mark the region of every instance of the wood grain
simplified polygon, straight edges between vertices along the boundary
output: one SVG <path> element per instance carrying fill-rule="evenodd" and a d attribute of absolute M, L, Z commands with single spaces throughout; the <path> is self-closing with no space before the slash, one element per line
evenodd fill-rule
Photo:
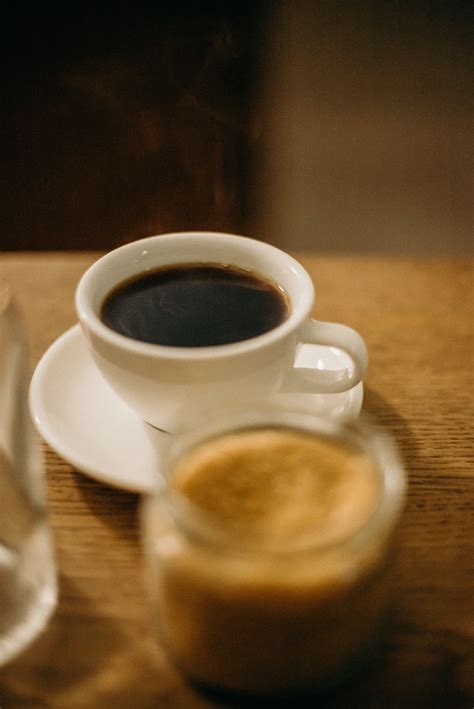
<path fill-rule="evenodd" d="M 349 685 L 318 701 L 317 706 L 335 708 L 424 707 L 444 709 L 471 707 L 474 699 L 473 614 L 474 581 L 473 564 L 474 515 L 473 444 L 473 262 L 456 260 L 421 260 L 299 254 L 315 281 L 318 293 L 315 315 L 322 319 L 346 322 L 360 331 L 368 343 L 370 358 L 364 407 L 396 436 L 409 474 L 408 499 L 400 530 L 401 552 L 397 582 L 398 593 L 391 626 L 377 659 Z M 108 707 L 209 708 L 223 706 L 223 700 L 204 696 L 183 681 L 153 641 L 144 593 L 138 525 L 139 497 L 110 489 L 83 476 L 45 446 L 47 488 L 60 577 L 60 605 L 47 631 L 14 663 L 0 671 L 0 708 L 9 709 L 36 707 L 104 709 Z M 33 365 L 53 340 L 75 321 L 73 295 L 79 276 L 99 254 L 4 254 L 0 260 L 0 275 L 14 285 L 30 337 Z"/>

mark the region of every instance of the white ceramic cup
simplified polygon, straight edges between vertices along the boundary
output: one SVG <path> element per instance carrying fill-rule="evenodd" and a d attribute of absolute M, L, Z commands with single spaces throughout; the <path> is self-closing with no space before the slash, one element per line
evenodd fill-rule
<path fill-rule="evenodd" d="M 89 268 L 80 280 L 76 294 L 76 307 L 80 323 L 96 365 L 115 392 L 144 420 L 159 429 L 174 432 L 183 428 L 187 420 L 205 416 L 210 408 L 267 396 L 280 391 L 336 393 L 350 389 L 362 380 L 367 366 L 367 348 L 359 334 L 345 325 L 321 322 L 311 319 L 315 296 L 313 283 L 308 273 L 294 258 L 271 245 L 245 237 L 228 234 L 205 232 L 186 232 L 154 236 L 126 244 L 108 253 Z M 172 347 L 141 342 L 115 332 L 100 320 L 100 310 L 106 296 L 122 282 L 163 266 L 199 262 L 233 265 L 240 268 L 253 271 L 279 284 L 288 295 L 291 306 L 290 316 L 274 329 L 251 339 L 224 345 L 204 347 Z M 298 345 L 307 343 L 339 348 L 348 354 L 353 364 L 349 368 L 336 371 L 295 367 L 294 363 Z"/>

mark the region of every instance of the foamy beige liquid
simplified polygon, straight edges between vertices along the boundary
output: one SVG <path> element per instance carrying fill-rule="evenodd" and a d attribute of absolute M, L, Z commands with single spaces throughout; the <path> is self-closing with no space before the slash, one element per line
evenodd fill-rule
<path fill-rule="evenodd" d="M 368 455 L 341 443 L 292 430 L 267 429 L 230 434 L 200 445 L 177 464 L 169 484 L 189 499 L 228 534 L 228 544 L 214 549 L 182 538 L 166 539 L 161 548 L 159 602 L 163 639 L 176 660 L 193 677 L 208 684 L 245 691 L 282 691 L 313 685 L 337 674 L 366 643 L 387 598 L 382 564 L 385 544 L 377 538 L 355 549 L 338 542 L 354 535 L 370 518 L 381 495 L 379 475 Z M 246 553 L 234 553 L 242 544 L 253 550 Z"/>

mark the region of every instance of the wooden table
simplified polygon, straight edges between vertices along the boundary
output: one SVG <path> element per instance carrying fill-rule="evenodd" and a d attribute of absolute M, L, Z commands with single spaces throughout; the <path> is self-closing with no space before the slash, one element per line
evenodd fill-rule
<path fill-rule="evenodd" d="M 358 707 L 469 709 L 474 702 L 473 623 L 473 448 L 472 444 L 473 382 L 473 264 L 464 261 L 299 255 L 318 284 L 318 318 L 348 323 L 360 331 L 368 342 L 370 362 L 364 405 L 396 436 L 409 473 L 408 501 L 401 525 L 402 553 L 394 620 L 378 659 L 350 685 L 319 702 L 317 706 L 351 709 Z M 138 525 L 139 497 L 108 488 L 85 477 L 45 446 L 47 489 L 57 552 L 60 586 L 59 607 L 46 632 L 14 663 L 0 671 L 0 708 L 7 709 L 30 707 L 142 709 L 146 707 L 198 708 L 223 706 L 191 689 L 169 664 L 151 637 L 142 580 Z M 8 254 L 0 258 L 0 275 L 13 285 L 25 315 L 34 364 L 58 335 L 75 322 L 73 295 L 79 277 L 98 253 Z"/>

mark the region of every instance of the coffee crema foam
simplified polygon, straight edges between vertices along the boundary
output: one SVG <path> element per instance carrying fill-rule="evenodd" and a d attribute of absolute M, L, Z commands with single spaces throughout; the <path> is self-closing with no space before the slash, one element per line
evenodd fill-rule
<path fill-rule="evenodd" d="M 351 536 L 368 521 L 380 495 L 378 473 L 371 458 L 363 452 L 342 442 L 296 430 L 267 428 L 229 434 L 205 442 L 194 449 L 179 461 L 170 480 L 172 487 L 191 501 L 214 522 L 244 539 L 248 537 L 258 543 L 277 545 L 305 543 L 328 544 Z"/>

